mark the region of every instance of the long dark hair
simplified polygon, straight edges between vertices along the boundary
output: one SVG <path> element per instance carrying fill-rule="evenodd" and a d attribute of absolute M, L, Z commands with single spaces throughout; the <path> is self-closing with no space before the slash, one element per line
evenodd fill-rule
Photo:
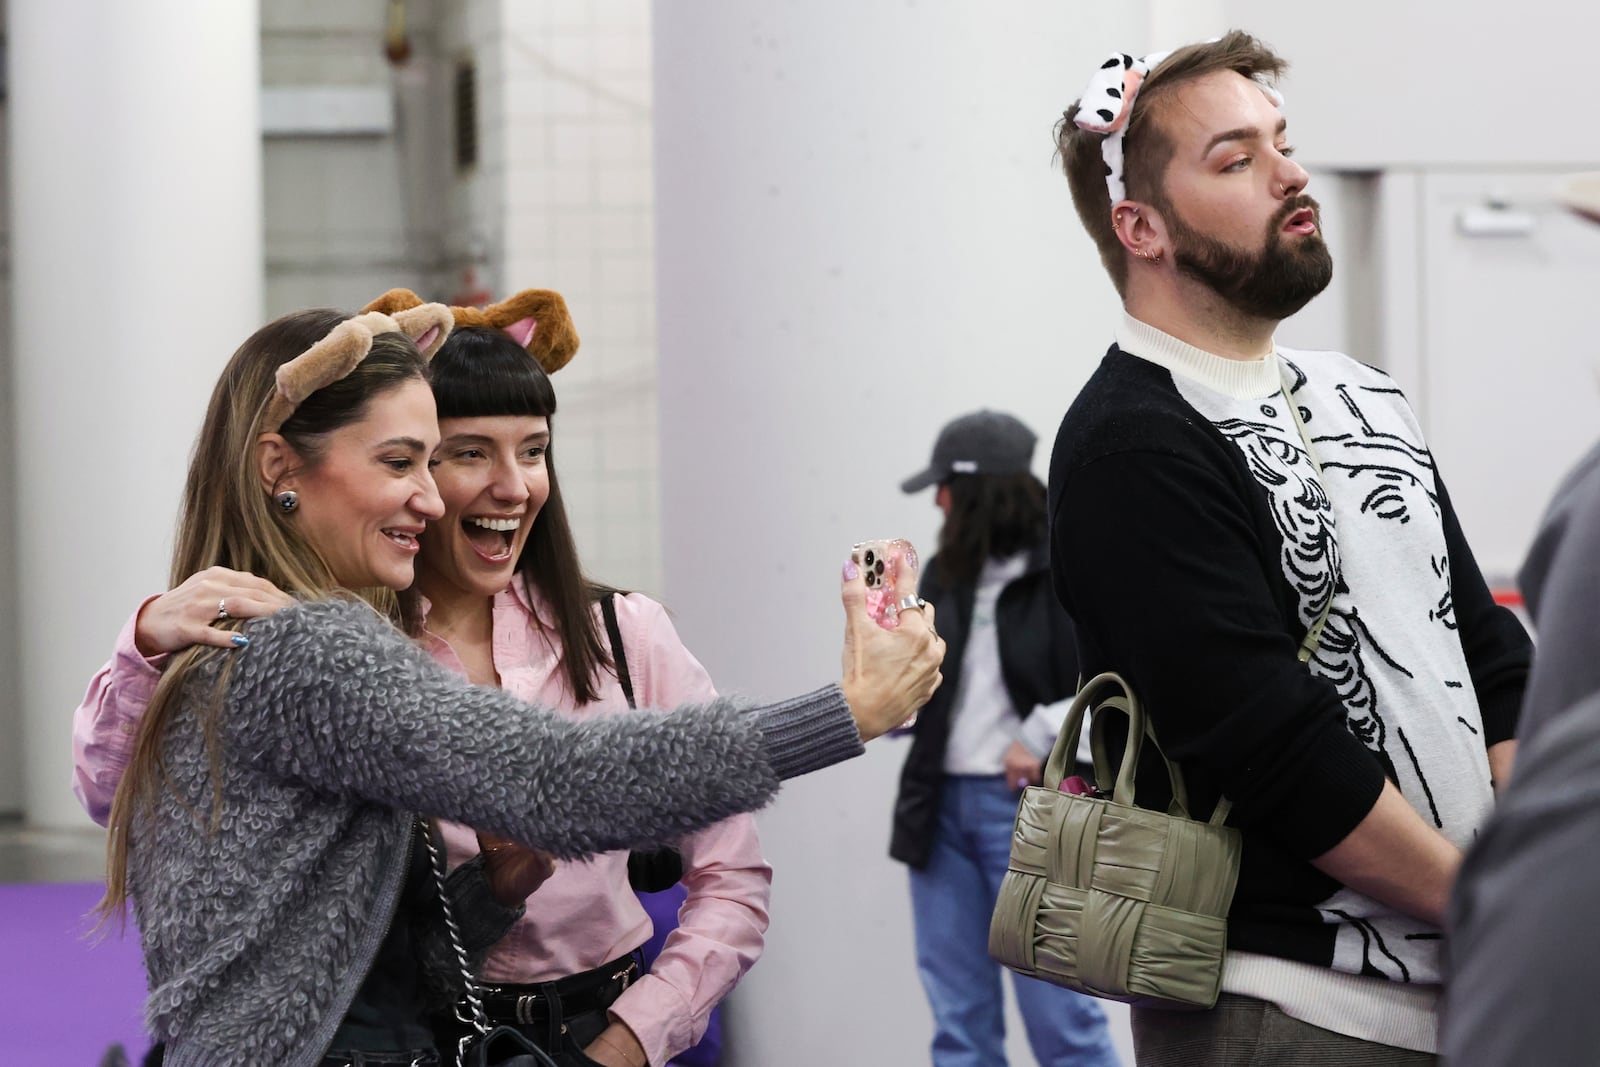
<path fill-rule="evenodd" d="M 1008 557 L 1037 546 L 1046 537 L 1047 511 L 1045 486 L 1029 471 L 1004 474 L 976 474 L 956 475 L 943 484 L 950 493 L 951 507 L 939 533 L 937 563 L 941 579 L 951 586 L 975 583 L 986 559 Z"/>
<path fill-rule="evenodd" d="M 571 691 L 580 705 L 597 699 L 600 671 L 616 669 L 591 607 L 598 598 L 616 593 L 613 588 L 590 580 L 584 575 L 562 497 L 554 459 L 554 433 L 545 457 L 550 491 L 514 567 L 530 594 L 537 591 L 548 605 L 554 618 L 538 621 L 553 630 L 562 647 L 562 659 Z M 557 408 L 555 392 L 549 378 L 525 348 L 503 332 L 487 327 L 462 327 L 453 331 L 432 362 L 432 381 L 439 419 L 505 416 L 542 416 L 552 420 Z"/>

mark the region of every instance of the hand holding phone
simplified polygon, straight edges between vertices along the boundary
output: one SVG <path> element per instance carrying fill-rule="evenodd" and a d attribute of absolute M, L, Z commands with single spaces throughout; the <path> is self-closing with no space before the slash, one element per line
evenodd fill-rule
<path fill-rule="evenodd" d="M 866 541 L 853 546 L 852 559 L 861 570 L 867 587 L 866 602 L 868 613 L 884 629 L 896 629 L 899 623 L 900 595 L 897 591 L 903 567 L 914 571 L 918 563 L 914 547 L 904 539 Z"/>
<path fill-rule="evenodd" d="M 842 570 L 842 597 L 846 613 L 841 686 L 864 741 L 909 723 L 908 718 L 932 697 L 941 680 L 939 669 L 946 648 L 934 629 L 934 604 L 923 604 L 917 595 L 918 557 L 908 541 L 867 541 L 854 546 Z M 920 617 L 922 625 L 907 616 L 908 611 Z"/>

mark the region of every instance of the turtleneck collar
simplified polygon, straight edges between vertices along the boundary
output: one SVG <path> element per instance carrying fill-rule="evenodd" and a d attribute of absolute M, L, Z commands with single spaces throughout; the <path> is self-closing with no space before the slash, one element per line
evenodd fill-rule
<path fill-rule="evenodd" d="M 1114 335 L 1118 347 L 1129 354 L 1159 365 L 1173 374 L 1195 382 L 1215 391 L 1239 399 L 1259 399 L 1278 393 L 1282 387 L 1276 348 L 1266 356 L 1253 360 L 1241 360 L 1222 357 L 1187 343 L 1125 313 Z"/>

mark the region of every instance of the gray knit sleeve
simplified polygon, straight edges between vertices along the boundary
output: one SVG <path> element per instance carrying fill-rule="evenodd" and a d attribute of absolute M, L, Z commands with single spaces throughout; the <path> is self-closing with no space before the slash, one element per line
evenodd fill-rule
<path fill-rule="evenodd" d="M 862 754 L 864 745 L 839 686 L 834 684 L 808 694 L 754 710 L 750 715 L 764 737 L 768 757 L 778 778 L 782 780 L 800 776 Z"/>
<path fill-rule="evenodd" d="M 577 720 L 525 704 L 499 689 L 472 686 L 440 666 L 366 605 L 339 600 L 304 603 L 247 625 L 252 644 L 234 655 L 224 710 L 224 736 L 262 770 L 341 796 L 385 804 L 499 833 L 566 858 L 672 840 L 771 801 L 781 779 L 819 768 L 862 751 L 843 695 L 835 686 L 767 708 L 746 709 L 724 698 L 665 715 L 647 710 Z"/>

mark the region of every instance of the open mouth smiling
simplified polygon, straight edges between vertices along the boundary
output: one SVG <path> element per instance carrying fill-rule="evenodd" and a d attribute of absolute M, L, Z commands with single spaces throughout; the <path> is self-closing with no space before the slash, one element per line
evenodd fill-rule
<path fill-rule="evenodd" d="M 498 563 L 510 558 L 513 539 L 522 522 L 522 516 L 501 517 L 489 516 L 472 516 L 462 520 L 461 524 L 469 543 L 477 554 L 487 561 Z"/>

